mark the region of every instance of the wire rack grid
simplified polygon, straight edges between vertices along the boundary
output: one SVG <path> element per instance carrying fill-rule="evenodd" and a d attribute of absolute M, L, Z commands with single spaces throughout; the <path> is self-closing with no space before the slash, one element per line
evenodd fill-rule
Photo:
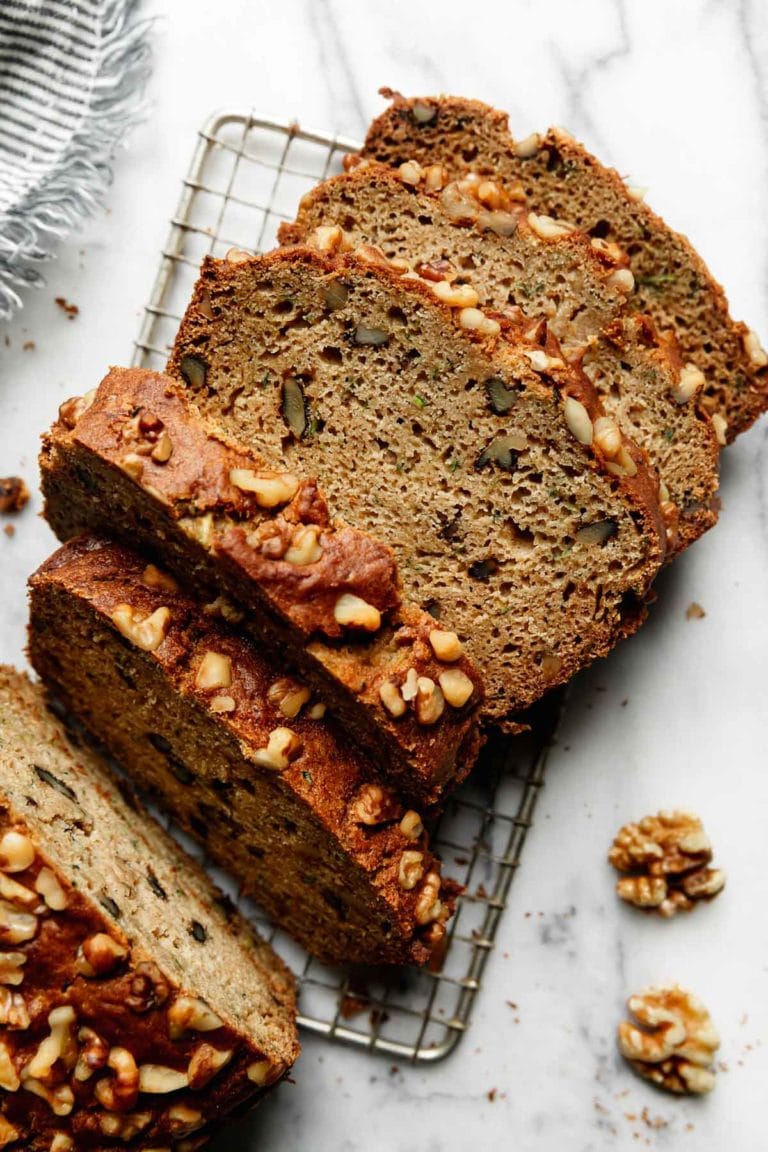
<path fill-rule="evenodd" d="M 469 1026 L 473 1003 L 521 855 L 544 774 L 547 752 L 556 724 L 561 701 L 555 699 L 540 711 L 528 736 L 498 741 L 490 747 L 472 777 L 449 802 L 432 831 L 432 844 L 444 862 L 444 872 L 464 886 L 438 970 L 331 968 L 314 960 L 283 932 L 272 927 L 254 903 L 242 898 L 232 880 L 202 857 L 200 849 L 171 826 L 177 836 L 269 940 L 297 973 L 300 989 L 299 1026 L 329 1038 L 409 1061 L 437 1061 L 451 1052 Z M 300 197 L 321 180 L 341 169 L 344 154 L 359 147 L 353 141 L 233 110 L 218 113 L 202 128 L 135 346 L 134 365 L 163 369 L 204 255 L 223 256 L 231 246 L 258 252 L 274 247 L 279 222 L 293 219 Z"/>

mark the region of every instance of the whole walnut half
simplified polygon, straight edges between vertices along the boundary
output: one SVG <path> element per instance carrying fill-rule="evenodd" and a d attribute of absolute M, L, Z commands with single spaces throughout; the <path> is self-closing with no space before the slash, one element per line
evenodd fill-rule
<path fill-rule="evenodd" d="M 607 858 L 615 869 L 626 874 L 617 881 L 616 890 L 621 899 L 638 907 L 653 910 L 668 918 L 683 910 L 691 910 L 697 901 L 717 895 L 726 884 L 723 870 L 709 867 L 713 855 L 711 844 L 699 818 L 688 811 L 663 811 L 654 816 L 647 816 L 637 823 L 627 824 L 618 831 Z"/>
<path fill-rule="evenodd" d="M 618 1029 L 618 1045 L 622 1054 L 639 1074 L 665 1090 L 678 1094 L 705 1094 L 713 1089 L 715 1081 L 712 1062 L 721 1042 L 704 1003 L 690 993 L 676 986 L 649 989 L 628 999 L 627 1006 L 634 1019 L 622 1021 Z"/>

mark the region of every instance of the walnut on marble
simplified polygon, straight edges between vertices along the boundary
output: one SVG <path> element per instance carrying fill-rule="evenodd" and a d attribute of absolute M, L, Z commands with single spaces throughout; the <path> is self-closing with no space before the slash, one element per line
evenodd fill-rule
<path fill-rule="evenodd" d="M 617 882 L 616 891 L 621 899 L 638 907 L 654 911 L 667 918 L 682 910 L 689 911 L 698 901 L 716 896 L 725 887 L 724 871 L 709 866 L 713 855 L 711 844 L 699 818 L 687 811 L 662 811 L 655 815 L 623 826 L 616 835 L 608 856 L 609 861 L 618 872 L 625 873 Z"/>
<path fill-rule="evenodd" d="M 650 988 L 628 999 L 627 1005 L 633 1019 L 621 1021 L 618 1028 L 618 1045 L 621 1053 L 638 1074 L 665 1090 L 677 1094 L 704 1094 L 711 1091 L 716 1081 L 712 1066 L 715 1054 L 721 1042 L 706 1006 L 694 995 L 677 986 Z"/>

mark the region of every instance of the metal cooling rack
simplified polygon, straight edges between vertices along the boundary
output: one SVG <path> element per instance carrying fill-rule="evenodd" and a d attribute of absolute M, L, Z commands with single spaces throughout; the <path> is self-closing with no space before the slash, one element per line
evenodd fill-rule
<path fill-rule="evenodd" d="M 242 898 L 230 877 L 204 860 L 200 848 L 177 830 L 170 828 L 292 967 L 300 982 L 299 1025 L 312 1032 L 404 1060 L 435 1061 L 449 1055 L 469 1025 L 473 1005 L 529 829 L 560 707 L 559 698 L 540 708 L 528 736 L 501 740 L 487 750 L 471 780 L 452 798 L 432 832 L 432 844 L 444 862 L 444 873 L 464 885 L 439 970 L 329 967 L 310 958 L 288 935 L 272 927 L 255 904 Z M 301 196 L 322 179 L 340 170 L 344 154 L 357 149 L 356 142 L 236 111 L 226 111 L 213 116 L 200 133 L 135 348 L 134 365 L 163 369 L 205 253 L 222 257 L 231 246 L 262 252 L 274 247 L 280 221 L 293 219 Z"/>

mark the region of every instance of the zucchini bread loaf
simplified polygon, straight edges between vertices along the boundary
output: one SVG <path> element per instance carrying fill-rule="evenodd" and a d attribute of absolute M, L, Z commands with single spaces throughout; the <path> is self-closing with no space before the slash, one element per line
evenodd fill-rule
<path fill-rule="evenodd" d="M 505 721 L 636 629 L 643 616 L 643 598 L 664 556 L 665 541 L 656 488 L 642 455 L 602 413 L 590 382 L 558 357 L 505 338 L 505 323 L 472 308 L 451 308 L 420 281 L 369 252 L 336 256 L 293 247 L 260 258 L 206 259 L 168 368 L 207 419 L 256 449 L 271 467 L 317 478 L 344 522 L 370 530 L 394 548 L 406 596 L 455 628 L 470 660 L 482 668 L 486 691 L 485 716 Z M 282 403 L 287 380 L 300 389 L 307 421 L 296 428 Z"/>
<path fill-rule="evenodd" d="M 389 260 L 404 261 L 409 274 L 420 275 L 442 299 L 460 298 L 478 308 L 505 311 L 518 308 L 533 321 L 543 316 L 571 362 L 581 357 L 606 411 L 618 421 L 627 435 L 645 450 L 664 485 L 664 500 L 676 509 L 676 549 L 687 546 L 716 521 L 714 498 L 717 489 L 719 448 L 714 427 L 695 401 L 705 377 L 691 364 L 683 365 L 673 340 L 659 341 L 649 320 L 624 314 L 633 277 L 621 264 L 617 246 L 532 213 L 515 198 L 519 193 L 492 180 L 475 177 L 449 182 L 447 170 L 441 163 L 426 169 L 409 160 L 396 171 L 374 162 L 362 162 L 349 172 L 323 182 L 303 198 L 296 222 L 280 226 L 282 243 L 309 243 L 321 249 L 369 244 L 378 246 Z"/>
<path fill-rule="evenodd" d="M 255 645 L 206 613 L 165 574 L 128 549 L 98 538 L 83 538 L 60 549 L 31 579 L 30 658 L 41 677 L 142 788 L 148 789 L 265 910 L 272 922 L 286 929 L 312 954 L 327 962 L 424 963 L 442 941 L 452 905 L 452 885 L 443 882 L 419 814 L 380 784 L 369 762 L 335 729 L 301 684 L 268 665 Z"/>
<path fill-rule="evenodd" d="M 607 168 L 567 133 L 556 128 L 518 142 L 510 135 L 507 115 L 477 101 L 454 97 L 406 99 L 385 89 L 382 94 L 393 99 L 389 108 L 371 124 L 361 155 L 395 167 L 413 159 L 423 166 L 441 164 L 452 174 L 472 172 L 512 185 L 519 184 L 532 211 L 570 222 L 592 236 L 617 245 L 629 255 L 636 287 L 634 305 L 651 316 L 661 329 L 673 329 L 680 344 L 684 361 L 692 361 L 705 376 L 704 405 L 717 419 L 719 430 L 730 439 L 750 426 L 768 404 L 768 358 L 755 333 L 731 319 L 725 294 L 687 239 L 667 226 L 642 200 L 642 193 L 626 184 L 614 169 Z"/>
<path fill-rule="evenodd" d="M 268 946 L 257 938 L 201 871 L 115 782 L 97 756 L 73 742 L 45 705 L 42 691 L 24 676 L 0 666 L 0 1017 L 0 1147 L 35 1152 L 120 1148 L 191 1151 L 205 1144 L 212 1128 L 234 1110 L 254 1102 L 290 1068 L 298 1053 L 294 983 L 289 972 Z"/>
<path fill-rule="evenodd" d="M 259 645 L 266 645 L 281 668 L 294 666 L 372 756 L 385 775 L 419 803 L 433 803 L 447 784 L 455 784 L 473 767 L 479 743 L 478 708 L 483 693 L 479 675 L 463 653 L 457 636 L 415 605 L 401 605 L 393 552 L 366 534 L 332 522 L 316 482 L 266 468 L 258 457 L 208 431 L 189 399 L 169 391 L 174 382 L 152 371 L 114 368 L 90 397 L 67 402 L 44 444 L 41 465 L 46 517 L 62 541 L 89 531 L 108 533 L 147 551 L 199 595 L 214 600 L 222 593 L 243 609 L 242 624 Z"/>

